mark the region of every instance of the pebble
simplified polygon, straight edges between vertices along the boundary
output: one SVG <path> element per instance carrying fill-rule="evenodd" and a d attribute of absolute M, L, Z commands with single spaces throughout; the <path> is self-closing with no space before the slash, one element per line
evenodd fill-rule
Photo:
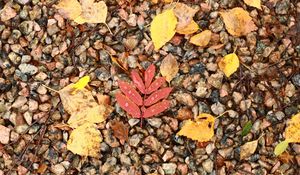
<path fill-rule="evenodd" d="M 24 118 L 27 124 L 30 125 L 32 124 L 32 114 L 28 111 L 26 111 L 23 115 Z"/>
<path fill-rule="evenodd" d="M 38 102 L 34 100 L 30 99 L 29 98 L 28 104 L 30 113 L 31 112 L 35 112 L 38 108 Z"/>
<path fill-rule="evenodd" d="M 0 17 L 2 18 L 0 18 L 2 21 L 6 21 L 10 20 L 10 19 L 15 17 L 17 14 L 15 10 L 8 5 L 7 5 L 1 10 L 0 15 L 1 13 Z"/>
<path fill-rule="evenodd" d="M 19 65 L 19 68 L 22 73 L 25 74 L 33 75 L 37 73 L 38 72 L 38 68 L 36 66 L 29 64 L 23 63 Z"/>
<path fill-rule="evenodd" d="M 109 157 L 106 161 L 101 168 L 101 172 L 103 173 L 107 173 L 113 170 L 115 165 L 116 165 L 117 161 L 118 160 L 114 157 Z"/>
<path fill-rule="evenodd" d="M 129 145 L 135 147 L 137 147 L 141 140 L 141 138 L 144 136 L 141 134 L 136 134 L 132 136 L 129 138 Z"/>
<path fill-rule="evenodd" d="M 171 175 L 175 174 L 177 166 L 175 163 L 163 163 L 162 165 L 163 171 L 164 169 L 165 174 L 170 174 Z"/>
<path fill-rule="evenodd" d="M 148 136 L 148 138 L 147 136 L 143 142 L 143 146 L 144 145 L 148 147 L 152 150 L 157 152 L 157 150 L 158 152 L 161 146 L 161 143 L 153 136 Z"/>
<path fill-rule="evenodd" d="M 219 115 L 223 113 L 224 111 L 225 113 L 226 107 L 224 105 L 218 102 L 219 103 L 215 103 L 211 106 L 211 110 L 215 115 Z"/>
<path fill-rule="evenodd" d="M 24 5 L 30 2 L 32 0 L 16 0 L 16 2 L 22 5 Z"/>
<path fill-rule="evenodd" d="M 212 85 L 214 87 L 218 89 L 220 89 L 222 86 L 223 74 L 219 72 L 218 73 L 212 74 L 208 79 L 208 83 Z"/>
<path fill-rule="evenodd" d="M 202 161 L 202 166 L 205 171 L 209 173 L 212 173 L 213 169 L 213 161 L 210 159 L 205 160 L 203 163 Z"/>
<path fill-rule="evenodd" d="M 292 80 L 293 84 L 299 87 L 300 87 L 300 74 L 295 74 L 292 78 Z"/>
<path fill-rule="evenodd" d="M 126 165 L 127 166 L 131 165 L 131 160 L 127 155 L 123 154 L 121 154 L 120 157 L 120 161 L 122 165 Z"/>
<path fill-rule="evenodd" d="M 33 26 L 34 26 L 32 21 L 24 21 L 19 25 L 19 29 L 21 33 L 25 35 L 29 35 L 33 30 Z"/>
<path fill-rule="evenodd" d="M 147 122 L 152 126 L 156 128 L 159 128 L 161 126 L 162 122 L 163 121 L 159 118 L 150 118 L 152 119 L 147 119 Z"/>
<path fill-rule="evenodd" d="M 64 175 L 66 170 L 65 171 L 65 167 L 61 164 L 55 164 L 57 165 L 52 165 L 50 169 L 51 171 L 52 172 L 56 175 Z"/>
<path fill-rule="evenodd" d="M 18 97 L 12 105 L 12 108 L 17 108 L 17 109 L 22 107 L 27 101 L 27 98 L 23 96 L 18 96 Z"/>
<path fill-rule="evenodd" d="M 0 125 L 0 134 L 1 132 L 0 137 L 0 143 L 4 144 L 8 144 L 10 139 L 9 135 L 10 137 L 10 129 L 2 125 Z"/>
<path fill-rule="evenodd" d="M 176 94 L 176 99 L 178 102 L 191 107 L 195 105 L 195 102 L 192 96 L 190 95 L 192 94 L 186 93 L 179 93 L 181 94 Z"/>
<path fill-rule="evenodd" d="M 162 160 L 165 162 L 171 159 L 172 157 L 173 159 L 174 153 L 171 151 L 167 150 L 164 155 L 163 154 Z"/>
<path fill-rule="evenodd" d="M 129 15 L 127 22 L 129 26 L 135 27 L 137 24 L 137 15 L 136 14 L 133 14 Z"/>
<path fill-rule="evenodd" d="M 141 121 L 138 119 L 131 118 L 131 120 L 130 118 L 128 122 L 131 127 L 132 127 L 139 123 Z"/>

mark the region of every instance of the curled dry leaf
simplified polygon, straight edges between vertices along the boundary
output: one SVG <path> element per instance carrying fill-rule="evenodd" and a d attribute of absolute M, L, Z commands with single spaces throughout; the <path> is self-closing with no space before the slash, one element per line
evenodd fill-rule
<path fill-rule="evenodd" d="M 174 9 L 174 12 L 177 18 L 178 18 L 178 22 L 176 28 L 177 31 L 180 31 L 187 27 L 192 21 L 194 16 L 198 10 L 199 9 L 196 9 L 192 8 L 187 5 L 183 3 L 176 3 L 176 5 Z"/>
<path fill-rule="evenodd" d="M 180 34 L 187 34 L 185 35 L 189 34 L 192 34 L 199 30 L 199 27 L 197 23 L 193 20 L 185 27 L 180 29 L 176 29 L 176 32 Z"/>
<path fill-rule="evenodd" d="M 128 137 L 129 127 L 124 124 L 123 122 L 119 121 L 112 121 L 110 127 L 111 125 L 111 127 L 113 131 L 114 136 L 119 139 L 122 145 L 124 145 L 125 141 L 129 142 L 128 141 Z"/>
<path fill-rule="evenodd" d="M 221 16 L 222 17 L 225 24 L 225 26 L 227 30 L 231 35 L 239 37 L 242 36 L 244 36 L 253 31 L 257 30 L 257 28 L 253 21 L 248 12 L 243 9 L 239 7 L 237 7 L 230 10 L 224 12 L 220 12 Z"/>
<path fill-rule="evenodd" d="M 82 12 L 82 9 L 80 3 L 76 0 L 62 0 L 56 5 L 55 6 L 58 10 L 58 11 L 64 18 L 68 18 L 69 19 L 74 20 L 78 17 L 79 17 Z"/>
<path fill-rule="evenodd" d="M 258 140 L 256 140 L 254 141 L 248 142 L 241 146 L 240 149 L 240 158 L 241 160 L 246 158 L 252 155 L 256 150 L 258 144 Z"/>
<path fill-rule="evenodd" d="M 107 7 L 104 1 L 94 2 L 94 0 L 82 0 L 82 11 L 81 15 L 77 17 L 74 21 L 79 24 L 88 23 L 104 23 L 106 22 L 107 14 Z"/>
<path fill-rule="evenodd" d="M 151 23 L 150 30 L 151 36 L 154 46 L 155 50 L 159 50 L 162 46 L 170 40 L 171 40 L 174 35 L 175 35 L 175 31 L 177 22 L 177 19 L 172 9 L 169 9 L 160 14 L 159 14 L 155 17 Z"/>
<path fill-rule="evenodd" d="M 169 82 L 175 77 L 179 70 L 179 65 L 176 58 L 171 54 L 168 54 L 162 61 L 160 68 L 160 73 L 161 73 L 163 77 L 165 77 L 168 82 Z"/>
<path fill-rule="evenodd" d="M 211 38 L 212 34 L 213 33 L 209 30 L 204 30 L 204 31 L 191 37 L 190 39 L 190 43 L 194 44 L 195 45 L 203 47 L 207 46 Z"/>
<path fill-rule="evenodd" d="M 84 123 L 84 124 L 75 129 L 71 132 L 70 137 L 67 143 L 67 149 L 71 151 L 75 154 L 77 154 L 83 156 L 99 157 L 100 146 L 100 142 L 102 142 L 102 137 L 100 136 L 101 132 L 97 129 L 95 124 L 89 123 Z"/>
<path fill-rule="evenodd" d="M 225 56 L 224 57 L 218 64 L 219 68 L 223 71 L 226 76 L 229 77 L 238 69 L 239 65 L 239 59 L 235 53 L 230 53 L 232 54 L 229 54 Z"/>
<path fill-rule="evenodd" d="M 185 136 L 190 139 L 199 141 L 200 142 L 206 142 L 211 140 L 211 139 L 214 135 L 214 125 L 215 119 L 212 115 L 205 113 L 201 113 L 195 120 L 195 121 L 190 120 L 190 119 L 185 122 L 181 129 L 177 134 L 177 135 L 181 136 Z"/>
<path fill-rule="evenodd" d="M 261 0 L 244 0 L 245 3 L 250 6 L 257 8 L 261 10 Z"/>

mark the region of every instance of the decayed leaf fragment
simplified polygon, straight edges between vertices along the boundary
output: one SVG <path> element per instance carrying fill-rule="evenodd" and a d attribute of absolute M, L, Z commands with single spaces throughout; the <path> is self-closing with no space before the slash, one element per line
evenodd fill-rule
<path fill-rule="evenodd" d="M 187 5 L 183 3 L 176 3 L 176 5 L 174 9 L 174 12 L 177 18 L 178 18 L 178 22 L 176 28 L 177 32 L 178 30 L 180 31 L 182 30 L 189 25 L 192 21 L 194 16 L 198 10 L 199 9 L 196 9 L 192 8 Z"/>
<path fill-rule="evenodd" d="M 288 123 L 288 126 L 285 131 L 285 137 L 288 142 L 299 143 L 300 143 L 300 113 L 299 113 L 295 115 L 294 115 Z"/>
<path fill-rule="evenodd" d="M 197 23 L 193 20 L 187 25 L 187 26 L 181 29 L 176 29 L 176 32 L 180 34 L 187 34 L 185 35 L 189 34 L 192 34 L 199 30 L 199 27 Z"/>
<path fill-rule="evenodd" d="M 195 120 L 195 121 L 190 120 L 190 119 L 185 122 L 181 129 L 177 134 L 177 135 L 181 136 L 185 136 L 193 140 L 196 140 L 200 142 L 205 142 L 210 141 L 210 140 L 214 135 L 214 125 L 215 119 L 212 115 L 205 113 L 201 113 Z"/>
<path fill-rule="evenodd" d="M 106 22 L 107 14 L 107 7 L 104 1 L 94 2 L 94 0 L 83 0 L 81 1 L 82 7 L 82 11 L 81 15 L 77 17 L 74 21 L 79 24 L 88 23 L 104 23 Z"/>
<path fill-rule="evenodd" d="M 248 142 L 241 146 L 240 149 L 240 158 L 241 160 L 246 158 L 252 155 L 256 150 L 258 144 L 258 140 L 253 140 L 255 141 Z"/>
<path fill-rule="evenodd" d="M 207 46 L 211 38 L 212 32 L 209 30 L 204 30 L 204 31 L 191 37 L 190 39 L 190 43 L 194 44 L 195 45 L 203 47 Z"/>
<path fill-rule="evenodd" d="M 261 10 L 261 0 L 244 0 L 245 3 L 250 6 L 255 7 Z"/>
<path fill-rule="evenodd" d="M 74 20 L 78 17 L 79 17 L 82 12 L 82 9 L 80 3 L 76 0 L 62 0 L 56 5 L 55 6 L 58 10 L 58 11 L 64 18 L 68 18 L 69 19 Z"/>
<path fill-rule="evenodd" d="M 221 16 L 222 17 L 225 24 L 225 26 L 227 30 L 231 35 L 239 37 L 240 36 L 246 35 L 251 32 L 257 30 L 257 28 L 253 21 L 248 12 L 243 9 L 239 7 L 237 7 L 230 10 L 224 12 L 220 12 Z"/>
<path fill-rule="evenodd" d="M 124 145 L 125 141 L 128 141 L 128 137 L 129 127 L 124 124 L 123 122 L 119 121 L 112 121 L 110 127 L 111 125 L 111 127 L 113 131 L 114 136 L 119 139 L 122 145 Z"/>
<path fill-rule="evenodd" d="M 100 142 L 102 142 L 101 132 L 97 129 L 95 124 L 89 123 L 84 123 L 84 124 L 75 129 L 71 132 L 70 137 L 67 143 L 67 149 L 71 151 L 76 154 L 83 156 L 99 157 L 100 146 Z"/>
<path fill-rule="evenodd" d="M 162 46 L 170 40 L 172 39 L 176 32 L 175 32 L 177 21 L 177 19 L 172 9 L 169 9 L 160 14 L 159 14 L 155 17 L 151 23 L 150 30 L 152 41 L 153 41 L 155 50 L 159 50 Z"/>
<path fill-rule="evenodd" d="M 160 67 L 160 72 L 165 79 L 169 82 L 175 77 L 179 70 L 179 65 L 176 58 L 171 54 L 168 54 L 163 60 Z"/>
<path fill-rule="evenodd" d="M 84 89 L 80 90 L 73 94 L 73 88 L 74 84 L 70 84 L 64 88 L 59 91 L 59 94 L 64 108 L 71 116 L 68 121 L 68 124 L 73 128 L 75 128 L 84 123 L 89 122 L 94 123 L 98 123 L 103 122 L 106 118 L 106 116 L 112 112 L 112 107 L 108 105 L 104 105 L 104 104 L 99 105 L 93 97 L 91 92 L 84 88 Z"/>
<path fill-rule="evenodd" d="M 229 77 L 238 69 L 239 65 L 239 59 L 235 53 L 230 53 L 232 54 L 229 54 L 225 56 L 224 57 L 218 64 L 219 68 L 224 72 L 227 77 Z"/>

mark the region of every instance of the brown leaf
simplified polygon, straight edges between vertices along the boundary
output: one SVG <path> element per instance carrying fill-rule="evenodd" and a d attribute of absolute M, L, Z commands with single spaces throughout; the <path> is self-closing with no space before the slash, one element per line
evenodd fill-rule
<path fill-rule="evenodd" d="M 128 142 L 128 137 L 129 127 L 127 126 L 122 122 L 114 120 L 114 121 L 111 122 L 111 125 L 110 125 L 113 131 L 114 136 L 119 139 L 122 145 L 124 145 L 125 141 Z"/>
<path fill-rule="evenodd" d="M 165 77 L 168 82 L 169 82 L 175 77 L 179 70 L 179 65 L 176 58 L 171 54 L 168 54 L 163 60 L 160 67 L 160 73 Z"/>
<path fill-rule="evenodd" d="M 194 16 L 198 10 L 190 7 L 183 3 L 176 3 L 176 5 L 174 9 L 175 16 L 178 18 L 178 22 L 176 28 L 176 30 L 182 30 L 192 22 Z"/>

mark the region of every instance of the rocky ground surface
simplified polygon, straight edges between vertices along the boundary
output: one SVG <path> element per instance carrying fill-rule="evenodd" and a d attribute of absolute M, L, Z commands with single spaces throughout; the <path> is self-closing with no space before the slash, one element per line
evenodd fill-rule
<path fill-rule="evenodd" d="M 224 45 L 218 49 L 195 47 L 187 41 L 190 36 L 177 35 L 158 52 L 154 51 L 149 32 L 149 26 L 154 16 L 163 9 L 164 3 L 153 4 L 147 0 L 105 0 L 109 11 L 107 24 L 115 35 L 111 35 L 105 25 L 88 24 L 80 25 L 62 18 L 53 6 L 57 0 L 13 0 L 12 7 L 16 13 L 9 21 L 0 21 L 0 175 L 51 174 L 102 174 L 137 175 L 153 173 L 169 175 L 175 174 L 192 175 L 219 174 L 260 175 L 273 174 L 296 175 L 300 173 L 300 144 L 290 143 L 286 153 L 278 157 L 273 154 L 274 148 L 284 137 L 283 133 L 289 118 L 300 111 L 300 3 L 295 0 L 262 0 L 262 10 L 252 8 L 237 0 L 211 0 L 211 9 L 205 2 L 198 0 L 182 2 L 201 9 L 193 19 L 199 24 L 201 29 L 210 29 L 213 33 L 213 42 Z M 172 107 L 160 116 L 145 121 L 141 128 L 138 119 L 129 119 L 115 102 L 114 93 L 117 89 L 116 80 L 129 76 L 113 64 L 107 50 L 126 62 L 129 68 L 146 68 L 149 64 L 154 63 L 159 66 L 162 60 L 169 52 L 175 56 L 180 64 L 180 71 L 170 84 L 174 89 L 170 96 Z M 85 74 L 90 75 L 91 79 L 90 85 L 94 94 L 101 93 L 109 95 L 115 110 L 104 123 L 98 125 L 104 140 L 101 144 L 101 158 L 84 158 L 74 154 L 65 148 L 70 132 L 53 126 L 58 123 L 66 123 L 70 115 L 65 113 L 58 94 L 47 89 L 42 84 L 55 89 L 61 89 Z M 176 135 L 182 125 L 184 119 L 192 118 L 203 112 L 217 116 L 227 110 L 231 111 L 216 120 L 215 135 L 211 142 L 199 143 Z M 258 30 L 243 37 L 233 37 L 228 34 L 218 12 L 232 7 L 242 7 L 251 13 Z M 243 64 L 235 74 L 228 78 L 218 69 L 217 60 L 235 50 Z M 119 119 L 130 126 L 128 143 L 122 145 L 113 135 L 109 125 L 111 119 Z M 249 141 L 260 138 L 256 153 L 244 160 L 240 160 L 240 146 Z M 242 138 L 241 131 L 247 121 L 252 121 L 253 125 L 250 133 Z M 1 10 L 9 0 L 0 0 Z"/>

